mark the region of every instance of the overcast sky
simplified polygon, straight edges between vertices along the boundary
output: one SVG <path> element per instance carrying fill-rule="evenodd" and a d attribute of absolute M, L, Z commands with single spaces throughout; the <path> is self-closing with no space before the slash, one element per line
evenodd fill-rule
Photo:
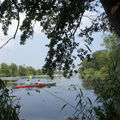
<path fill-rule="evenodd" d="M 19 44 L 20 40 L 19 41 L 20 31 L 18 31 L 18 33 L 16 37 L 16 39 L 12 40 L 5 46 L 1 49 L 0 50 L 0 65 L 3 61 L 4 62 L 8 64 L 14 63 L 18 65 L 24 65 L 25 63 L 25 66 L 31 66 L 38 69 L 39 68 L 41 68 L 44 64 L 44 60 L 47 54 L 47 47 L 44 46 L 49 43 L 49 41 L 45 35 L 45 34 L 41 32 L 41 29 L 38 23 L 37 23 L 35 27 L 35 33 L 33 37 L 27 40 L 25 45 L 21 45 Z M 94 40 L 92 45 L 90 47 L 92 50 L 93 51 L 99 50 L 104 48 L 100 45 L 103 42 L 102 33 L 97 33 L 92 36 L 94 36 Z M 3 36 L 2 31 L 1 29 L 0 31 L 0 46 L 4 44 L 6 41 L 7 40 L 14 34 L 16 26 L 16 22 L 14 20 L 12 26 L 10 26 L 9 32 L 7 37 Z M 90 21 L 86 19 L 88 18 L 84 18 L 83 21 L 84 22 L 87 24 L 91 24 L 88 22 Z M 75 38 L 77 39 L 75 40 L 80 41 L 80 38 L 78 37 Z M 21 15 L 21 19 L 23 19 L 25 17 Z M 93 13 L 92 13 L 93 15 L 95 14 Z M 87 14 L 89 14 L 88 12 Z"/>

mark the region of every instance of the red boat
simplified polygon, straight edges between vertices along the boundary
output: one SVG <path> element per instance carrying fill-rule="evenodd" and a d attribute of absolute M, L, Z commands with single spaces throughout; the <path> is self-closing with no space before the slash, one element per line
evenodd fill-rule
<path fill-rule="evenodd" d="M 17 86 L 14 88 L 18 88 L 31 87 L 40 87 L 49 86 L 56 85 L 56 83 L 42 83 L 38 84 L 26 85 Z"/>

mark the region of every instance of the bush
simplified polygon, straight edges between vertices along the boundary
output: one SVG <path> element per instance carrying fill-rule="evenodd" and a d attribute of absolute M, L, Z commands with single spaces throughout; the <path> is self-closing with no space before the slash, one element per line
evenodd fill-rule
<path fill-rule="evenodd" d="M 10 96 L 9 93 L 9 89 L 5 87 L 5 83 L 1 80 L 0 81 L 0 120 L 19 120 L 18 114 L 19 115 L 20 106 L 19 105 L 14 103 L 15 102 L 13 96 Z"/>

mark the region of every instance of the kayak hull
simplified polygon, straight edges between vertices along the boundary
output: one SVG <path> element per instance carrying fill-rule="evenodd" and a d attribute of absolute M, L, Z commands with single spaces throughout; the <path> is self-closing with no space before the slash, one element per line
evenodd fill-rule
<path fill-rule="evenodd" d="M 15 88 L 20 88 L 33 87 L 40 87 L 49 86 L 56 85 L 56 83 L 41 83 L 39 84 L 27 85 L 16 86 Z"/>

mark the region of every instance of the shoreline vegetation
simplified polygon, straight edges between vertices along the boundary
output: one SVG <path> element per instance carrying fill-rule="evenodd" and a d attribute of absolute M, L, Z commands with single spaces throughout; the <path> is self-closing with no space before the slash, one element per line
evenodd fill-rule
<path fill-rule="evenodd" d="M 95 79 L 99 78 L 103 80 L 115 74 L 115 73 L 119 73 L 120 67 L 119 68 L 120 64 L 119 60 L 120 58 L 120 44 L 119 40 L 120 41 L 114 33 L 110 33 L 112 34 L 104 35 L 104 40 L 102 44 L 100 45 L 105 46 L 105 49 L 96 51 L 94 52 L 93 53 L 90 57 L 90 58 L 87 57 L 82 61 L 81 66 L 79 69 L 79 71 L 81 78 L 86 79 Z"/>
<path fill-rule="evenodd" d="M 42 74 L 42 70 L 40 69 L 36 69 L 31 66 L 26 66 L 26 67 L 23 65 L 21 65 L 17 66 L 16 64 L 12 63 L 9 65 L 8 65 L 4 62 L 0 64 L 0 77 L 10 77 L 21 76 L 36 75 L 41 75 Z"/>
<path fill-rule="evenodd" d="M 104 45 L 106 49 L 97 51 L 92 54 L 91 59 L 88 59 L 87 57 L 82 61 L 81 66 L 79 69 L 80 76 L 83 80 L 83 85 L 85 88 L 94 90 L 94 92 L 97 96 L 96 102 L 101 103 L 101 106 L 96 107 L 95 110 L 95 114 L 98 115 L 98 119 L 111 120 L 120 120 L 120 97 L 120 56 L 120 41 L 116 36 L 115 34 L 111 34 L 104 37 L 104 41 L 102 45 Z"/>
<path fill-rule="evenodd" d="M 82 61 L 82 65 L 79 69 L 80 77 L 83 79 L 87 80 L 87 79 L 91 80 L 100 78 L 100 79 L 104 80 L 108 75 L 108 74 L 107 70 L 108 72 L 109 57 L 109 52 L 106 50 L 101 50 L 94 52 L 90 61 L 89 62 L 87 58 L 86 58 Z"/>
<path fill-rule="evenodd" d="M 21 107 L 16 96 L 12 96 L 11 97 L 10 92 L 13 92 L 11 91 L 7 88 L 5 83 L 0 79 L 0 100 L 1 104 L 0 109 L 0 120 L 21 120 L 19 119 L 20 107 Z"/>
<path fill-rule="evenodd" d="M 0 64 L 0 77 L 9 77 L 24 76 L 28 76 L 33 75 L 31 76 L 36 75 L 41 75 L 45 74 L 45 75 L 47 74 L 43 73 L 43 70 L 41 69 L 36 69 L 31 66 L 26 66 L 26 67 L 23 65 L 21 65 L 17 66 L 16 64 L 12 63 L 9 65 L 8 65 L 4 62 Z M 60 71 L 55 71 L 55 74 L 62 74 L 62 72 Z"/>

